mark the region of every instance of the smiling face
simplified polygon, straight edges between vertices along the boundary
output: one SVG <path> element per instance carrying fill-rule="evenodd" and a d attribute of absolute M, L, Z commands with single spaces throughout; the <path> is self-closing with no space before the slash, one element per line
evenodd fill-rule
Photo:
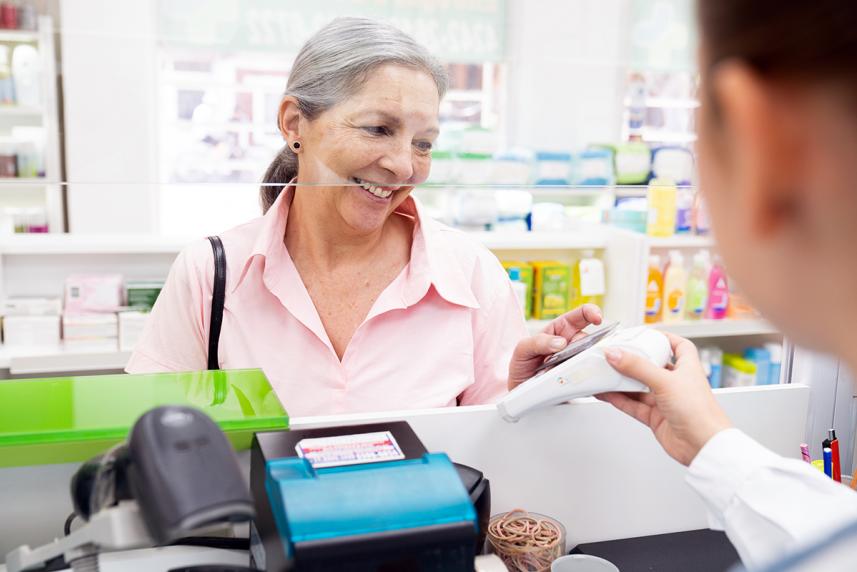
<path fill-rule="evenodd" d="M 314 211 L 329 213 L 358 234 L 366 234 L 379 230 L 392 212 L 407 198 L 414 186 L 426 180 L 430 171 L 432 145 L 438 134 L 438 117 L 439 99 L 437 86 L 430 75 L 420 70 L 396 65 L 383 65 L 370 72 L 359 91 L 311 120 L 299 116 L 296 104 L 287 97 L 280 108 L 280 127 L 288 142 L 300 141 L 298 182 L 307 186 L 298 188 L 303 200 L 311 201 Z"/>

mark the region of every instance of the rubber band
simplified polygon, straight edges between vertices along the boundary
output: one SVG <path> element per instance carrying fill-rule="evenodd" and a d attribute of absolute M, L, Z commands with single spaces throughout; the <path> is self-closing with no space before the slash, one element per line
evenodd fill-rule
<path fill-rule="evenodd" d="M 553 561 L 564 554 L 564 530 L 561 524 L 553 519 L 518 509 L 493 517 L 488 524 L 487 539 L 494 552 L 512 572 L 548 572 Z"/>

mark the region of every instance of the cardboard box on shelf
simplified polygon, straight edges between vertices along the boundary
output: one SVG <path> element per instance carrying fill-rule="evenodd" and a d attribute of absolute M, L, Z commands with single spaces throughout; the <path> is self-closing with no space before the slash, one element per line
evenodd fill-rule
<path fill-rule="evenodd" d="M 568 265 L 558 261 L 534 261 L 530 263 L 534 270 L 533 318 L 538 319 L 551 319 L 559 316 L 566 312 L 569 305 L 570 279 L 570 269 Z"/>
<path fill-rule="evenodd" d="M 113 312 L 123 305 L 123 297 L 124 289 L 122 276 L 117 274 L 101 274 L 83 275 L 69 275 L 65 281 L 65 291 L 64 310 L 69 313 L 78 314 L 83 314 L 91 312 Z"/>
<path fill-rule="evenodd" d="M 66 348 L 114 351 L 118 350 L 118 319 L 116 313 L 77 313 L 65 312 L 63 316 L 63 340 Z"/>
<path fill-rule="evenodd" d="M 139 340 L 142 334 L 149 313 L 140 311 L 123 311 L 118 314 L 119 348 L 120 351 L 132 351 Z"/>
<path fill-rule="evenodd" d="M 58 316 L 62 310 L 62 303 L 60 298 L 30 297 L 9 297 L 0 301 L 0 316 Z"/>
<path fill-rule="evenodd" d="M 56 347 L 60 345 L 60 315 L 48 315 L 46 316 L 4 316 L 3 321 L 3 336 L 5 344 L 9 346 Z"/>

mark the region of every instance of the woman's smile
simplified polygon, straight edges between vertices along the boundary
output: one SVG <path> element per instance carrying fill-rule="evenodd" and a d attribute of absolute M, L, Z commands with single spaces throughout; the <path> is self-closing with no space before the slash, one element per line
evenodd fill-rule
<path fill-rule="evenodd" d="M 368 194 L 373 198 L 386 202 L 391 198 L 395 191 L 399 190 L 403 187 L 397 186 L 383 186 L 379 184 L 354 177 L 352 177 L 352 181 L 353 181 Z"/>

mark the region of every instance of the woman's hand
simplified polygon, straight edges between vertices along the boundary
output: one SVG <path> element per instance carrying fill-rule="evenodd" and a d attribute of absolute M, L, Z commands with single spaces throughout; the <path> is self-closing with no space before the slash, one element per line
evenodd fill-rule
<path fill-rule="evenodd" d="M 524 339 L 519 342 L 514 350 L 509 369 L 508 388 L 511 390 L 533 376 L 546 357 L 560 351 L 570 342 L 585 336 L 581 330 L 590 324 L 599 325 L 602 321 L 601 309 L 593 304 L 585 304 L 552 320 L 541 333 Z"/>
<path fill-rule="evenodd" d="M 730 427 L 731 423 L 714 398 L 707 381 L 695 346 L 689 340 L 668 334 L 676 360 L 675 365 L 669 369 L 660 368 L 639 356 L 613 348 L 605 352 L 608 362 L 619 372 L 650 387 L 651 393 L 605 393 L 596 397 L 611 404 L 650 428 L 658 441 L 668 454 L 682 464 L 689 465 L 708 440 L 720 431 Z"/>

